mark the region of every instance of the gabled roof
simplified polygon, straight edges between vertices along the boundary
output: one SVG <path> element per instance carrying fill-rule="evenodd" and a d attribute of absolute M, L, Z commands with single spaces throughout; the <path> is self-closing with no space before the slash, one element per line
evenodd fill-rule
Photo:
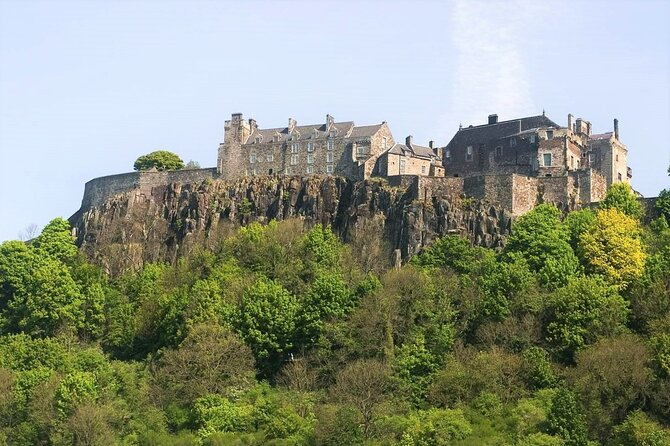
<path fill-rule="evenodd" d="M 539 115 L 498 122 L 494 124 L 486 124 L 475 126 L 464 127 L 457 132 L 449 143 L 447 147 L 453 147 L 480 144 L 484 144 L 490 141 L 506 137 L 517 135 L 532 129 L 547 127 L 560 128 L 560 126 L 544 115 Z"/>
<path fill-rule="evenodd" d="M 292 137 L 287 126 L 282 128 L 254 129 L 246 143 L 254 143 L 259 136 L 263 143 L 272 141 L 275 135 L 279 135 L 279 141 L 287 141 Z M 326 137 L 328 133 L 326 130 L 326 124 L 316 124 L 314 125 L 308 125 L 296 126 L 295 129 L 299 135 L 298 140 L 306 140 Z M 333 124 L 335 130 L 337 128 L 337 137 L 346 136 L 355 125 L 351 120 L 346 122 L 338 122 Z"/>
<path fill-rule="evenodd" d="M 411 148 L 404 144 L 397 143 L 393 146 L 387 150 L 387 153 L 395 154 L 403 156 L 407 156 L 431 159 L 436 157 L 434 153 L 431 149 L 427 147 L 419 146 L 412 144 Z"/>
<path fill-rule="evenodd" d="M 380 124 L 363 126 L 355 126 L 354 121 L 346 121 L 333 123 L 333 127 L 328 132 L 325 124 L 304 125 L 296 126 L 294 131 L 298 133 L 298 140 L 309 140 L 327 137 L 332 130 L 337 130 L 337 137 L 359 138 L 366 137 L 370 137 L 377 133 L 384 124 Z M 278 141 L 287 141 L 291 140 L 291 135 L 288 127 L 283 127 L 279 128 L 274 128 L 262 129 L 258 128 L 254 129 L 245 144 L 254 144 L 260 137 L 262 143 L 271 142 L 275 136 L 278 136 Z"/>

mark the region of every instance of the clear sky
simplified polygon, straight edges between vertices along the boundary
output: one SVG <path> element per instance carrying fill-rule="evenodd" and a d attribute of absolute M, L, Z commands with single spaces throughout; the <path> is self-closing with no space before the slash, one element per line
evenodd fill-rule
<path fill-rule="evenodd" d="M 488 114 L 497 113 L 502 120 L 545 113 L 559 124 L 566 125 L 568 112 L 592 122 L 594 134 L 611 131 L 613 118 L 619 118 L 621 139 L 628 147 L 634 188 L 649 197 L 670 186 L 666 172 L 670 159 L 670 1 L 469 1 L 400 2 L 162 1 L 0 1 L 0 210 L 0 240 L 15 238 L 32 223 L 41 227 L 56 216 L 68 217 L 78 209 L 86 181 L 99 176 L 131 171 L 136 157 L 157 149 L 168 149 L 205 167 L 215 166 L 217 147 L 223 136 L 223 123 L 235 111 L 256 119 L 261 127 L 283 126 L 291 116 L 301 124 L 323 123 L 327 114 L 362 125 L 388 121 L 396 140 L 411 134 L 420 145 L 432 140 L 444 146 L 460 126 L 485 123 Z"/>

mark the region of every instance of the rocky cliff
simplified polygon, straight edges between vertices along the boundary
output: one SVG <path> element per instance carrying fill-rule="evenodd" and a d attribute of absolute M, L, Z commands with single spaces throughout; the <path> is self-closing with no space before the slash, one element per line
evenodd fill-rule
<path fill-rule="evenodd" d="M 70 220 L 74 228 L 78 244 L 89 259 L 105 266 L 111 274 L 138 267 L 145 261 L 173 261 L 182 253 L 196 245 L 213 246 L 238 225 L 256 221 L 264 222 L 299 217 L 308 225 L 319 223 L 330 226 L 345 242 L 361 231 L 378 231 L 401 258 L 406 260 L 435 238 L 445 234 L 456 234 L 470 238 L 474 244 L 495 248 L 501 247 L 510 231 L 511 217 L 508 211 L 482 202 L 420 191 L 418 181 L 410 177 L 400 179 L 394 185 L 385 180 L 352 181 L 336 177 L 298 177 L 269 176 L 241 179 L 234 182 L 207 178 L 199 181 L 141 185 L 106 196 L 104 200 L 93 201 L 85 195 L 82 207 Z"/>

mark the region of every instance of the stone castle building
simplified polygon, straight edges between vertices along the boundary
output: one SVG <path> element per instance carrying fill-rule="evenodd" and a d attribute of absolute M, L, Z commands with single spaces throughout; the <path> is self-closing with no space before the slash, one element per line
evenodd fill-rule
<path fill-rule="evenodd" d="M 266 175 L 291 175 L 295 176 L 330 175 L 356 180 L 383 177 L 399 184 L 408 184 L 401 178 L 416 177 L 417 195 L 427 200 L 429 193 L 455 198 L 465 196 L 503 205 L 514 214 L 524 213 L 540 202 L 552 202 L 567 209 L 602 200 L 611 183 L 629 181 L 632 172 L 627 165 L 627 148 L 619 140 L 618 120 L 614 119 L 614 130 L 608 133 L 592 134 L 591 122 L 568 115 L 567 125 L 562 127 L 543 114 L 499 122 L 497 115 L 490 115 L 486 124 L 460 128 L 446 146 L 438 147 L 431 141 L 427 147 L 414 144 L 412 136 L 406 137 L 404 144 L 396 142 L 387 123 L 359 126 L 350 121 L 337 122 L 328 114 L 324 123 L 300 126 L 291 118 L 286 127 L 261 129 L 253 119 L 246 120 L 238 113 L 225 123 L 224 141 L 219 147 L 216 174 L 225 179 Z"/>
<path fill-rule="evenodd" d="M 413 144 L 411 135 L 407 137 L 404 145 L 396 143 L 386 121 L 376 125 L 356 126 L 353 121 L 337 122 L 328 114 L 324 123 L 298 126 L 295 119 L 289 118 L 287 127 L 261 129 L 253 119 L 245 120 L 242 114 L 236 113 L 224 125 L 224 142 L 219 145 L 217 170 L 224 178 L 233 179 L 245 176 L 268 175 L 335 175 L 357 180 L 366 179 L 373 176 L 408 175 L 444 176 L 444 170 L 441 166 L 440 150 L 431 148 Z"/>
<path fill-rule="evenodd" d="M 499 122 L 497 115 L 490 115 L 487 124 L 461 128 L 443 150 L 443 162 L 447 175 L 456 177 L 492 174 L 519 174 L 531 177 L 560 177 L 591 170 L 595 173 L 603 176 L 608 186 L 615 182 L 628 181 L 631 176 L 631 170 L 627 165 L 627 149 L 619 140 L 618 122 L 615 118 L 613 132 L 601 134 L 592 134 L 590 122 L 568 115 L 567 127 L 561 127 L 543 114 L 539 116 L 528 117 Z"/>

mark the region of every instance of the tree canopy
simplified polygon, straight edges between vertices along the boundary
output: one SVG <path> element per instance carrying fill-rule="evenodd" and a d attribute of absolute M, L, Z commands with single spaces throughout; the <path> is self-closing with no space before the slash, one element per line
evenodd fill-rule
<path fill-rule="evenodd" d="M 184 168 L 184 162 L 178 155 L 172 152 L 164 150 L 160 150 L 138 157 L 134 164 L 134 170 L 140 171 L 149 170 L 154 168 L 160 171 L 171 170 L 179 170 Z"/>
<path fill-rule="evenodd" d="M 151 263 L 111 276 L 78 254 L 66 220 L 56 218 L 28 243 L 11 241 L 0 244 L 0 445 L 70 444 L 185 445 L 412 445 L 666 445 L 670 436 L 670 227 L 663 218 L 648 224 L 623 212 L 619 203 L 596 211 L 585 210 L 563 214 L 551 205 L 542 205 L 516 221 L 503 252 L 472 246 L 469 240 L 444 236 L 397 270 L 359 252 L 383 244 L 383 231 L 371 231 L 344 244 L 328 226 L 306 224 L 300 219 L 248 224 L 209 246 L 186 249 L 171 263 Z"/>

